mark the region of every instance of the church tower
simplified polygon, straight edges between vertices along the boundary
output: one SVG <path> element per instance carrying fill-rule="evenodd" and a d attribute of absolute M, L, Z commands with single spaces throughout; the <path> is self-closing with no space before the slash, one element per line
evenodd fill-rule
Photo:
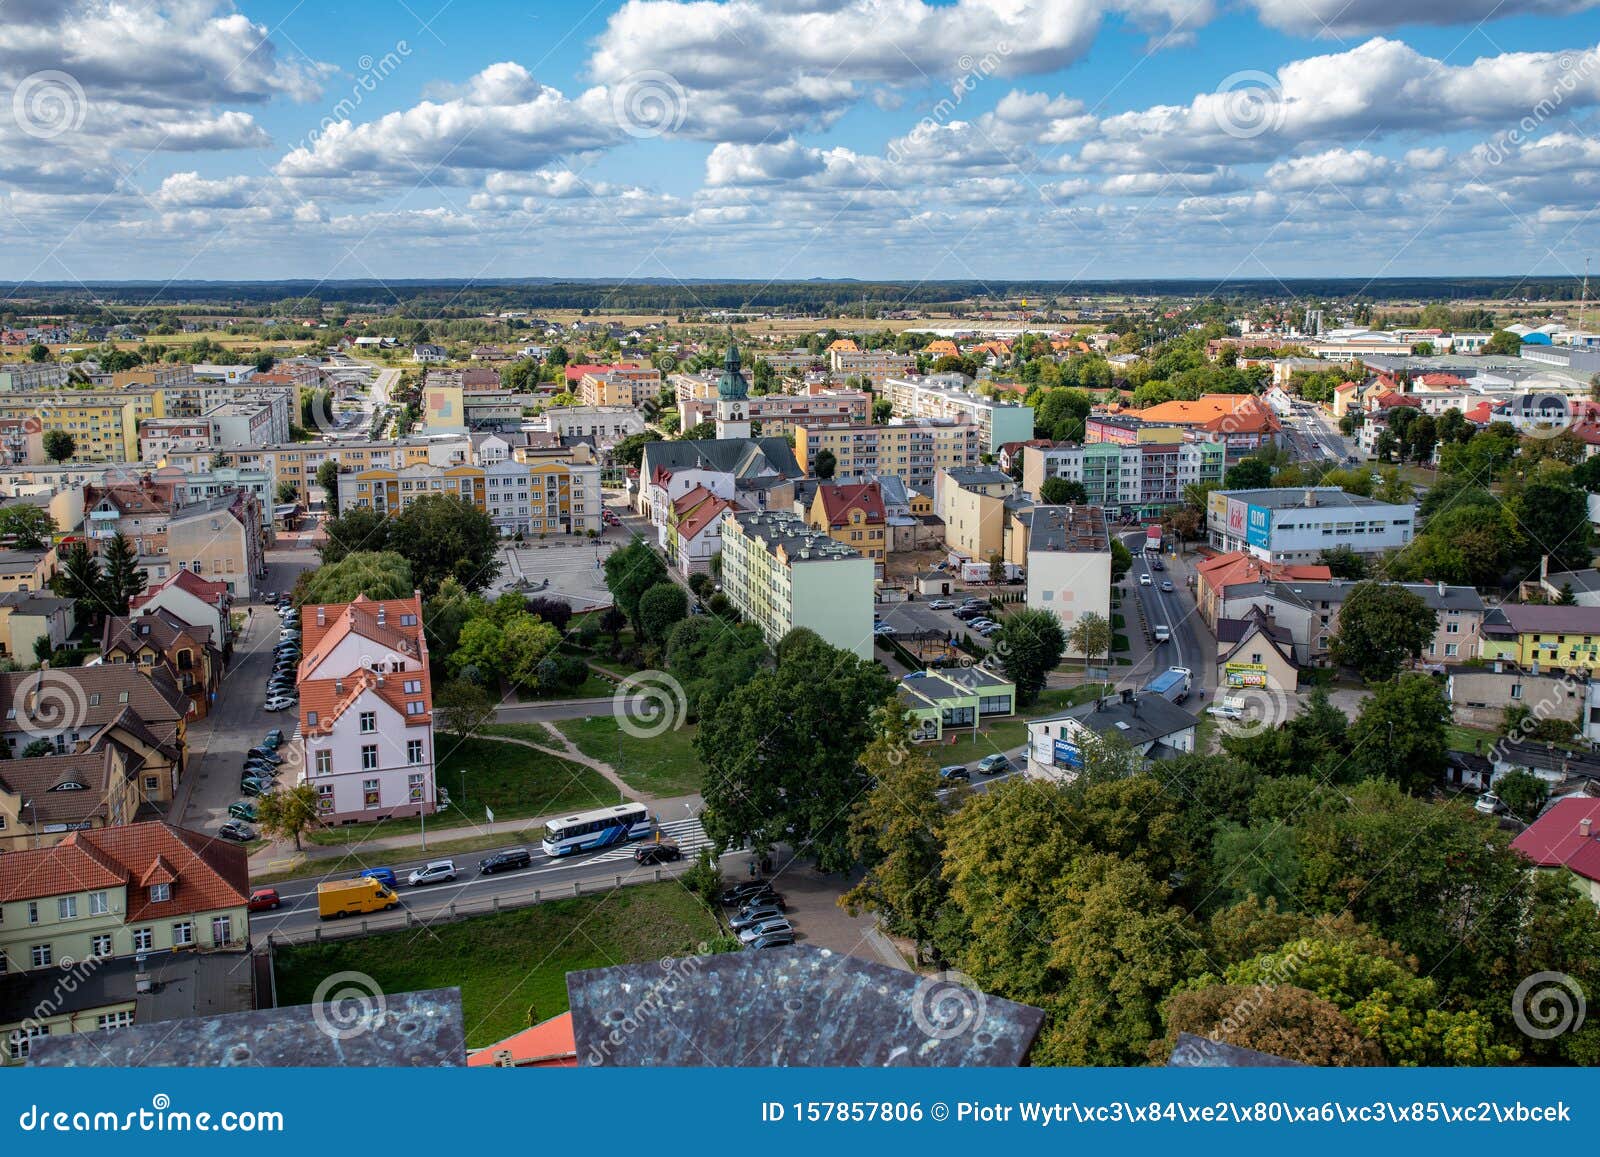
<path fill-rule="evenodd" d="M 748 438 L 752 436 L 752 426 L 749 416 L 748 388 L 741 370 L 740 356 L 735 343 L 730 339 L 719 383 L 715 422 L 716 438 L 721 439 Z"/>

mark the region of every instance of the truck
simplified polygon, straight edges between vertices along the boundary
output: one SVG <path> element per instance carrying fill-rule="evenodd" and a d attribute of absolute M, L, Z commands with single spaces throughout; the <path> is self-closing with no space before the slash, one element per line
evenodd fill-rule
<path fill-rule="evenodd" d="M 960 579 L 966 583 L 988 583 L 990 579 L 990 564 L 986 562 L 961 562 L 960 567 Z M 1004 582 L 1016 582 L 1021 573 L 1020 567 L 1013 563 L 1004 563 Z"/>
<path fill-rule="evenodd" d="M 1142 690 L 1157 694 L 1175 704 L 1180 704 L 1187 699 L 1192 683 L 1192 670 L 1184 667 L 1172 667 L 1150 679 Z"/>
<path fill-rule="evenodd" d="M 358 877 L 350 879 L 319 883 L 317 893 L 319 914 L 322 919 L 326 919 L 384 911 L 399 906 L 401 902 L 399 896 L 380 879 L 369 877 Z"/>
<path fill-rule="evenodd" d="M 1153 524 L 1146 527 L 1146 537 L 1143 550 L 1160 554 L 1163 544 L 1163 531 L 1160 525 Z"/>

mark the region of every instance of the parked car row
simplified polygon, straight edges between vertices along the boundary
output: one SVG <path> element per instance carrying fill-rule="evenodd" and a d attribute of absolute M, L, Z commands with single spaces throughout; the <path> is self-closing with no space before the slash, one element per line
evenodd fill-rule
<path fill-rule="evenodd" d="M 295 622 L 295 609 L 286 597 L 279 601 L 277 609 L 281 623 L 279 638 L 274 648 L 274 664 L 266 688 L 265 710 L 275 712 L 292 707 L 298 697 L 297 670 L 301 652 L 301 630 Z"/>
<path fill-rule="evenodd" d="M 758 879 L 739 883 L 724 891 L 721 897 L 722 903 L 737 910 L 727 923 L 731 932 L 737 935 L 746 950 L 755 950 L 790 945 L 795 942 L 795 928 L 786 915 L 787 905 L 782 895 L 775 890 L 770 880 Z"/>
<path fill-rule="evenodd" d="M 245 798 L 230 805 L 227 810 L 229 819 L 218 831 L 219 837 L 239 842 L 247 842 L 257 838 L 257 832 L 249 826 L 257 820 L 257 804 L 255 798 L 268 793 L 278 786 L 277 775 L 283 759 L 278 750 L 285 741 L 284 731 L 275 727 L 266 734 L 261 743 L 247 751 L 241 772 L 240 789 Z"/>
<path fill-rule="evenodd" d="M 976 766 L 978 773 L 990 776 L 1013 770 L 1010 759 L 1002 753 L 995 753 L 981 759 Z M 938 773 L 942 781 L 948 783 L 971 782 L 972 774 L 968 767 L 964 765 L 949 765 L 939 768 Z"/>

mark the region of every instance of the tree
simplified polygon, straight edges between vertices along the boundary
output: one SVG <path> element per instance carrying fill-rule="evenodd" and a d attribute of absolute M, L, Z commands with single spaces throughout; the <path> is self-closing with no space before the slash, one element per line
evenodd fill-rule
<path fill-rule="evenodd" d="M 1199 989 L 1180 991 L 1172 996 L 1166 1007 L 1167 1038 L 1151 1052 L 1151 1060 L 1164 1061 L 1178 1044 L 1178 1033 L 1189 1033 L 1211 1043 L 1250 1049 L 1317 1067 L 1381 1066 L 1384 1057 L 1377 1045 L 1363 1037 L 1335 1005 L 1305 989 L 1288 983 L 1270 986 L 1214 984 Z M 1194 1046 L 1205 1057 L 1205 1043 Z"/>
<path fill-rule="evenodd" d="M 540 596 L 526 600 L 526 610 L 552 626 L 559 632 L 565 634 L 574 613 L 570 604 L 560 599 Z"/>
<path fill-rule="evenodd" d="M 107 543 L 102 553 L 104 582 L 103 601 L 109 613 L 126 616 L 130 600 L 145 589 L 148 579 L 147 572 L 137 566 L 138 556 L 132 544 L 122 532 L 117 531 Z"/>
<path fill-rule="evenodd" d="M 41 363 L 51 360 L 51 353 L 47 345 L 36 341 L 28 347 L 28 354 L 29 360 L 36 363 Z"/>
<path fill-rule="evenodd" d="M 1109 620 L 1095 612 L 1088 612 L 1081 617 L 1067 635 L 1072 649 L 1084 656 L 1086 667 L 1095 656 L 1102 655 L 1109 657 L 1114 640 L 1113 629 Z"/>
<path fill-rule="evenodd" d="M 1077 389 L 1054 389 L 1045 393 L 1043 398 L 1035 408 L 1035 436 L 1054 440 L 1080 442 L 1084 440 L 1086 420 L 1093 404 L 1089 394 Z"/>
<path fill-rule="evenodd" d="M 511 658 L 505 631 L 487 615 L 469 619 L 462 627 L 456 648 L 450 657 L 451 668 L 458 677 L 472 679 L 488 688 L 495 688 L 508 672 Z"/>
<path fill-rule="evenodd" d="M 1577 606 L 1575 594 L 1570 582 L 1563 582 L 1561 589 L 1556 600 L 1556 605 L 1567 606 Z"/>
<path fill-rule="evenodd" d="M 41 550 L 49 545 L 57 531 L 53 518 L 45 509 L 25 501 L 13 501 L 0 508 L 0 536 L 13 538 L 16 548 L 26 550 Z"/>
<path fill-rule="evenodd" d="M 1330 653 L 1336 662 L 1356 668 L 1365 680 L 1372 682 L 1389 679 L 1401 669 L 1406 660 L 1417 661 L 1435 637 L 1438 628 L 1437 615 L 1420 596 L 1397 584 L 1367 581 L 1356 584 L 1347 594 L 1340 610 L 1338 630 L 1329 641 Z"/>
<path fill-rule="evenodd" d="M 506 626 L 503 632 L 506 660 L 506 672 L 518 686 L 534 690 L 540 687 L 539 672 L 546 659 L 554 653 L 561 643 L 561 633 L 553 626 L 527 613 L 521 613 Z"/>
<path fill-rule="evenodd" d="M 349 554 L 336 563 L 324 565 L 304 576 L 304 587 L 296 591 L 295 605 L 348 602 L 363 594 L 374 600 L 398 599 L 411 596 L 415 589 L 409 563 L 397 553 L 364 551 Z"/>
<path fill-rule="evenodd" d="M 639 617 L 640 601 L 645 592 L 658 583 L 667 580 L 666 568 L 658 553 L 643 538 L 635 538 L 627 546 L 612 552 L 604 561 L 605 584 L 612 595 L 615 606 L 621 610 L 642 635 Z"/>
<path fill-rule="evenodd" d="M 613 447 L 613 457 L 616 462 L 637 469 L 641 466 L 643 450 L 646 445 L 661 440 L 654 435 L 647 432 L 626 436 Z"/>
<path fill-rule="evenodd" d="M 747 841 L 762 851 L 780 842 L 811 851 L 822 871 L 842 871 L 854 862 L 849 839 L 848 809 L 868 785 L 857 759 L 873 737 L 872 713 L 893 695 L 894 682 L 880 665 L 829 645 L 810 630 L 795 629 L 779 641 L 776 667 L 758 671 L 748 682 L 725 695 L 712 715 L 703 717 L 694 743 L 705 770 L 703 822 L 708 834 L 722 849 Z"/>
<path fill-rule="evenodd" d="M 994 635 L 994 647 L 1006 676 L 1017 686 L 1018 706 L 1032 706 L 1046 685 L 1048 673 L 1058 665 L 1065 650 L 1066 642 L 1060 621 L 1054 613 L 1039 609 L 1020 609 L 1004 618 L 1000 630 Z"/>
<path fill-rule="evenodd" d="M 434 694 L 434 713 L 440 730 L 463 739 L 469 739 L 478 734 L 485 725 L 493 720 L 495 713 L 495 701 L 483 688 L 468 679 L 452 679 L 440 685 Z"/>
<path fill-rule="evenodd" d="M 280 839 L 293 839 L 297 851 L 301 850 L 301 833 L 319 822 L 317 789 L 312 783 L 303 783 L 290 787 L 280 788 L 259 797 L 256 803 L 257 824 L 262 832 Z"/>
<path fill-rule="evenodd" d="M 837 458 L 831 450 L 824 448 L 817 452 L 813 461 L 813 474 L 819 479 L 828 480 L 833 478 L 837 468 Z"/>
<path fill-rule="evenodd" d="M 350 554 L 358 552 L 379 552 L 398 549 L 389 546 L 391 526 L 389 517 L 383 512 L 364 507 L 356 507 L 328 520 L 325 525 L 326 540 L 318 550 L 322 564 L 337 563 Z"/>
<path fill-rule="evenodd" d="M 1549 786 L 1545 781 L 1522 769 L 1515 769 L 1499 777 L 1493 784 L 1495 792 L 1513 816 L 1530 824 L 1542 811 L 1549 798 Z"/>
<path fill-rule="evenodd" d="M 1518 526 L 1527 540 L 1522 563 L 1530 572 L 1537 567 L 1540 554 L 1549 554 L 1551 570 L 1563 571 L 1587 568 L 1593 559 L 1593 538 L 1585 491 L 1564 482 L 1533 482 L 1526 486 L 1512 504 Z"/>
<path fill-rule="evenodd" d="M 80 538 L 70 546 L 58 574 L 52 578 L 51 585 L 55 594 L 74 603 L 74 617 L 79 624 L 97 623 L 107 609 L 104 603 L 104 577 L 98 558 L 90 552 L 85 541 Z"/>
<path fill-rule="evenodd" d="M 688 597 L 684 589 L 673 582 L 669 580 L 655 584 L 640 597 L 639 618 L 641 630 L 647 640 L 658 645 L 664 645 L 671 630 L 688 616 Z"/>
<path fill-rule="evenodd" d="M 480 591 L 490 584 L 501 569 L 498 552 L 500 536 L 488 514 L 468 500 L 452 494 L 430 494 L 415 500 L 397 516 L 391 516 L 388 543 L 409 561 L 415 583 L 425 595 L 434 592 L 445 579 L 453 577 L 466 591 Z"/>
<path fill-rule="evenodd" d="M 1451 712 L 1441 683 L 1425 674 L 1407 672 L 1377 686 L 1363 705 L 1349 732 L 1352 763 L 1366 775 L 1388 779 L 1413 793 L 1429 787 L 1443 775 L 1448 753 L 1447 727 Z"/>
<path fill-rule="evenodd" d="M 1131 551 L 1118 539 L 1113 537 L 1110 544 L 1111 564 L 1111 581 L 1113 585 L 1121 581 L 1132 567 L 1133 559 Z"/>
<path fill-rule="evenodd" d="M 51 740 L 41 737 L 29 742 L 19 753 L 19 758 L 25 759 L 45 757 L 56 754 L 55 747 Z"/>
<path fill-rule="evenodd" d="M 709 440 L 716 438 L 716 426 L 714 422 L 707 420 L 698 423 L 681 432 L 678 440 L 691 441 Z"/>
<path fill-rule="evenodd" d="M 318 468 L 316 474 L 316 482 L 324 493 L 326 504 L 329 509 L 337 509 L 338 493 L 339 464 L 336 458 L 328 458 Z"/>
<path fill-rule="evenodd" d="M 1491 355 L 1518 356 L 1523 342 L 1522 337 L 1512 332 L 1502 329 L 1493 331 L 1491 335 L 1482 348 L 1482 354 Z"/>
<path fill-rule="evenodd" d="M 42 441 L 42 446 L 47 456 L 56 463 L 63 463 L 75 456 L 76 444 L 71 434 L 59 429 L 45 431 Z"/>
<path fill-rule="evenodd" d="M 882 913 L 890 930 L 913 940 L 917 964 L 922 964 L 924 946 L 932 942 L 949 891 L 943 876 L 943 826 L 947 814 L 936 793 L 942 784 L 930 758 L 906 739 L 912 722 L 903 707 L 891 700 L 875 713 L 875 736 L 858 760 L 872 788 L 854 805 L 850 830 L 850 852 L 868 868 L 861 881 L 838 900 L 853 916 L 864 910 Z"/>
<path fill-rule="evenodd" d="M 674 626 L 667 637 L 665 654 L 668 671 L 684 689 L 690 719 L 697 719 L 713 709 L 723 695 L 747 681 L 771 659 L 759 626 L 749 623 L 730 625 L 712 616 L 701 615 L 688 618 Z"/>
<path fill-rule="evenodd" d="M 281 504 L 285 504 L 295 502 L 299 495 L 298 485 L 292 481 L 286 480 L 279 483 L 276 489 L 276 499 Z"/>
<path fill-rule="evenodd" d="M 627 626 L 627 615 L 615 606 L 604 608 L 599 617 L 599 625 L 600 629 L 611 636 L 614 645 L 618 642 L 621 631 Z"/>
<path fill-rule="evenodd" d="M 1040 502 L 1047 505 L 1066 505 L 1088 503 L 1088 492 L 1081 482 L 1057 477 L 1044 479 L 1040 486 L 1039 497 Z"/>
<path fill-rule="evenodd" d="M 1272 484 L 1272 467 L 1260 457 L 1247 457 L 1229 469 L 1224 478 L 1224 489 L 1231 490 L 1266 488 Z"/>
<path fill-rule="evenodd" d="M 998 552 L 993 552 L 988 559 L 988 580 L 993 585 L 1002 585 L 1006 578 L 1006 568 L 1003 556 Z"/>
<path fill-rule="evenodd" d="M 1319 562 L 1327 567 L 1335 578 L 1350 580 L 1360 580 L 1367 577 L 1367 563 L 1364 557 L 1358 554 L 1349 545 L 1342 545 L 1321 551 Z"/>

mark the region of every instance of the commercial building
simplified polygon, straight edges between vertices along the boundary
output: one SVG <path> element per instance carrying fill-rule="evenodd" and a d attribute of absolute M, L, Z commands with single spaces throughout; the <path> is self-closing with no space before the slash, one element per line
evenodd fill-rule
<path fill-rule="evenodd" d="M 600 530 L 602 502 L 598 464 L 556 459 L 529 463 L 493 454 L 489 466 L 467 463 L 445 466 L 422 463 L 399 468 L 371 467 L 340 478 L 338 501 L 340 511 L 365 508 L 388 514 L 401 513 L 419 497 L 452 494 L 488 514 L 503 535 L 586 534 Z"/>
<path fill-rule="evenodd" d="M 758 625 L 771 646 L 791 630 L 800 626 L 815 631 L 824 641 L 867 660 L 872 657 L 873 638 L 874 568 L 871 559 L 811 528 L 790 511 L 723 515 L 722 526 L 722 589 L 742 616 Z"/>
<path fill-rule="evenodd" d="M 1015 712 L 1016 687 L 1014 683 L 980 665 L 914 672 L 903 677 L 897 688 L 899 701 L 912 718 L 910 737 L 913 742 L 941 742 L 961 731 L 976 733 L 984 721 L 1011 715 Z"/>
<path fill-rule="evenodd" d="M 907 419 L 929 419 L 971 423 L 978 428 L 980 453 L 995 453 L 1007 442 L 1025 441 L 1033 437 L 1034 415 L 1032 407 L 988 398 L 965 388 L 965 380 L 960 374 L 890 377 L 883 382 L 882 393 L 891 404 L 895 415 Z"/>
<path fill-rule="evenodd" d="M 541 418 L 545 430 L 557 436 L 565 443 L 581 440 L 587 441 L 599 448 L 608 447 L 630 436 L 643 433 L 645 429 L 645 417 L 633 406 L 585 406 L 563 407 L 556 406 L 547 410 Z"/>
<path fill-rule="evenodd" d="M 1111 623 L 1111 560 L 1110 537 L 1104 511 L 1095 505 L 1039 506 L 1011 514 L 1021 531 L 1010 536 L 1011 561 L 1025 567 L 1027 607 L 1055 614 L 1068 634 L 1086 614 L 1094 614 Z M 1081 654 L 1069 641 L 1068 654 Z"/>
<path fill-rule="evenodd" d="M 1198 718 L 1153 692 L 1124 689 L 1120 693 L 1100 698 L 1056 714 L 1027 722 L 1029 738 L 1025 773 L 1036 778 L 1070 781 L 1084 768 L 1086 751 L 1098 740 L 1112 737 L 1132 747 L 1146 764 L 1194 750 Z"/>
<path fill-rule="evenodd" d="M 1211 492 L 1208 502 L 1206 527 L 1209 545 L 1220 552 L 1244 551 L 1269 563 L 1300 563 L 1320 561 L 1322 552 L 1343 546 L 1363 555 L 1377 555 L 1409 545 L 1415 534 L 1416 504 L 1394 504 L 1348 493 L 1336 487 L 1310 487 Z"/>
<path fill-rule="evenodd" d="M 1510 662 L 1531 673 L 1561 673 L 1592 674 L 1600 669 L 1600 607 L 1579 606 L 1504 604 L 1486 614 L 1483 621 L 1481 654 L 1485 660 Z"/>
<path fill-rule="evenodd" d="M 1085 442 L 1114 442 L 1124 445 L 1134 445 L 1150 439 L 1153 431 L 1165 427 L 1188 432 L 1222 444 L 1227 462 L 1234 462 L 1275 441 L 1281 427 L 1270 407 L 1254 395 L 1210 394 L 1193 401 L 1174 400 L 1135 411 L 1121 411 L 1115 414 L 1091 414 L 1086 423 Z"/>
<path fill-rule="evenodd" d="M 890 475 L 898 478 L 909 488 L 931 488 L 941 471 L 976 465 L 983 452 L 980 427 L 970 422 L 930 421 L 926 422 L 855 426 L 801 423 L 795 430 L 795 456 L 803 471 L 814 474 L 817 455 L 826 450 L 835 457 L 837 475 Z"/>
<path fill-rule="evenodd" d="M 303 756 L 301 782 L 312 784 L 318 796 L 318 812 L 324 823 L 340 824 L 434 813 L 436 796 L 431 689 L 427 646 L 422 624 L 422 597 L 418 591 L 409 599 L 374 601 L 361 596 L 349 604 L 308 605 L 300 610 L 305 652 L 298 671 L 300 738 Z"/>

